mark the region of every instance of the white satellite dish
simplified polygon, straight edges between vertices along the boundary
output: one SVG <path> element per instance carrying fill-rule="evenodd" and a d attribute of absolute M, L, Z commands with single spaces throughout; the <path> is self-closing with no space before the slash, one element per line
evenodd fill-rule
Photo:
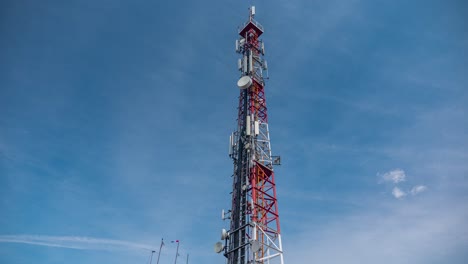
<path fill-rule="evenodd" d="M 223 251 L 224 249 L 224 247 L 222 242 L 217 242 L 214 247 L 214 251 L 217 253 L 219 253 Z"/>
<path fill-rule="evenodd" d="M 244 89 L 249 88 L 252 84 L 252 79 L 248 76 L 244 76 L 242 77 L 238 80 L 237 84 L 240 89 Z"/>
<path fill-rule="evenodd" d="M 221 240 L 225 240 L 229 235 L 228 232 L 224 229 L 222 229 L 221 234 Z"/>
<path fill-rule="evenodd" d="M 251 247 L 253 252 L 258 252 L 260 249 L 260 244 L 258 240 L 252 240 L 251 243 Z"/>

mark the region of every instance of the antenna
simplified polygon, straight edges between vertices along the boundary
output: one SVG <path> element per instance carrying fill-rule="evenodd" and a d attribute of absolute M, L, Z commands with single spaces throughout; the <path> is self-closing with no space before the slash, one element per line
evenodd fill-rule
<path fill-rule="evenodd" d="M 258 252 L 260 249 L 260 244 L 258 240 L 252 240 L 251 243 L 251 247 L 253 252 Z"/>
<path fill-rule="evenodd" d="M 223 251 L 224 250 L 224 246 L 223 246 L 222 242 L 218 242 L 216 243 L 215 243 L 214 247 L 214 251 L 217 253 L 219 253 Z"/>
<path fill-rule="evenodd" d="M 252 79 L 248 76 L 244 76 L 242 77 L 238 80 L 237 85 L 240 89 L 244 89 L 249 88 L 252 84 Z"/>
<path fill-rule="evenodd" d="M 227 239 L 229 235 L 227 231 L 224 229 L 222 229 L 221 234 L 221 240 L 223 240 Z"/>

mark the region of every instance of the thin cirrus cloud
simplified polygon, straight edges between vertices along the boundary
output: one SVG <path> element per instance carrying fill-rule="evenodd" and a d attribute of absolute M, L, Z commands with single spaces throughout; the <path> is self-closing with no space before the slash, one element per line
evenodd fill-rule
<path fill-rule="evenodd" d="M 134 251 L 153 250 L 152 246 L 144 244 L 121 240 L 105 239 L 88 237 L 66 236 L 54 236 L 32 235 L 0 235 L 0 243 L 17 243 L 37 245 L 43 246 L 75 249 L 84 250 L 107 250 L 111 251 L 118 250 Z"/>

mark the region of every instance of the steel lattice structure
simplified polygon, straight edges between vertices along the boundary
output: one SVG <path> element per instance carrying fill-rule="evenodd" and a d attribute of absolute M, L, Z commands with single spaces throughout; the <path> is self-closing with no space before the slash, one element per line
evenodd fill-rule
<path fill-rule="evenodd" d="M 258 38 L 263 34 L 263 27 L 254 19 L 255 13 L 255 7 L 251 7 L 248 21 L 241 26 L 239 30 L 240 37 L 236 42 L 236 51 L 243 57 L 239 59 L 238 66 L 241 77 L 238 83 L 240 89 L 237 124 L 237 131 L 232 134 L 230 140 L 230 155 L 234 164 L 232 202 L 231 210 L 227 214 L 223 213 L 223 219 L 230 219 L 230 231 L 223 230 L 222 238 L 225 242 L 223 249 L 228 264 L 278 263 L 283 264 L 283 256 L 276 189 L 273 167 L 274 163 L 271 152 L 268 122 L 268 115 L 265 94 L 265 84 L 264 73 L 267 69 L 267 62 L 263 59 L 264 53 L 264 42 Z"/>

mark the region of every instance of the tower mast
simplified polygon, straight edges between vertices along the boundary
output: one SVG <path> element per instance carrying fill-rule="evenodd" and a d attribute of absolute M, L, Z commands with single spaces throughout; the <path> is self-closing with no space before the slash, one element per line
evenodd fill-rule
<path fill-rule="evenodd" d="M 255 263 L 284 264 L 276 190 L 273 165 L 276 165 L 271 154 L 268 120 L 265 92 L 265 83 L 264 74 L 267 70 L 267 64 L 263 57 L 265 53 L 264 42 L 258 38 L 264 33 L 263 26 L 255 20 L 255 7 L 249 8 L 249 19 L 238 29 L 239 37 L 236 41 L 236 52 L 242 56 L 238 61 L 238 68 L 240 72 L 240 78 L 237 84 L 240 89 L 237 124 L 237 130 L 230 136 L 230 149 L 229 154 L 234 163 L 232 201 L 231 211 L 222 214 L 223 219 L 230 219 L 230 231 L 223 230 L 221 239 L 225 240 L 224 246 L 219 242 L 214 249 L 219 252 L 223 251 L 228 264 L 251 264 Z"/>

